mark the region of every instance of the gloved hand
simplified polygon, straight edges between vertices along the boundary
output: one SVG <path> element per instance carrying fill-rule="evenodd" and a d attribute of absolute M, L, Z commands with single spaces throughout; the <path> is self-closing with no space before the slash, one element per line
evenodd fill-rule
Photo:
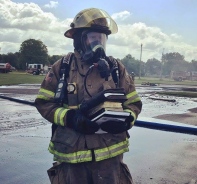
<path fill-rule="evenodd" d="M 117 120 L 103 122 L 100 126 L 100 127 L 102 130 L 112 134 L 116 134 L 121 133 L 130 129 L 131 127 L 131 123 L 134 119 L 132 115 L 130 115 L 124 122 L 120 120 L 117 119 Z"/>
<path fill-rule="evenodd" d="M 100 73 L 101 78 L 105 78 L 106 81 L 110 75 L 110 70 L 108 62 L 104 59 L 101 59 L 101 57 L 97 63 L 98 65 L 98 69 Z"/>
<path fill-rule="evenodd" d="M 119 102 L 123 102 L 127 100 L 127 98 L 125 92 L 123 88 L 117 88 L 113 89 L 107 89 L 98 93 L 88 100 L 83 101 L 80 106 L 80 109 L 83 114 L 87 113 L 87 111 L 93 108 L 106 101 L 111 100 L 115 100 Z M 110 96 L 106 97 L 105 94 L 107 93 L 112 93 L 110 94 L 116 93 L 114 94 L 119 93 L 123 94 L 123 96 L 121 96 L 121 99 L 117 99 L 113 98 L 113 94 L 110 98 Z"/>
<path fill-rule="evenodd" d="M 74 129 L 74 130 L 83 134 L 94 134 L 97 130 L 98 132 L 99 126 L 97 123 L 93 122 L 88 119 L 82 114 L 80 110 L 69 110 L 67 113 L 67 127 Z"/>

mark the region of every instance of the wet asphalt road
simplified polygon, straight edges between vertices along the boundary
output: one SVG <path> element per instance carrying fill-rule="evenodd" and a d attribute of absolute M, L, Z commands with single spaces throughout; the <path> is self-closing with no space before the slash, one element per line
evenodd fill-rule
<path fill-rule="evenodd" d="M 47 150 L 51 134 L 50 124 L 41 117 L 34 107 L 26 106 L 12 102 L 0 99 L 0 153 L 0 183 L 5 184 L 46 184 L 50 183 L 47 174 L 47 169 L 51 167 L 52 161 L 52 155 Z M 142 128 L 134 127 L 129 132 L 131 136 L 130 139 L 130 151 L 124 155 L 124 162 L 128 165 L 136 184 L 193 184 L 197 183 L 197 136 L 153 130 Z M 168 122 L 163 120 L 153 119 L 151 118 L 158 114 L 158 108 L 164 109 L 166 102 L 155 102 L 158 103 L 151 106 L 151 102 L 145 98 L 142 98 L 144 105 L 144 112 L 141 113 L 139 119 L 151 121 L 164 122 Z M 14 97 L 30 100 L 34 99 L 36 95 L 17 95 Z M 184 108 L 184 102 L 176 106 L 180 113 L 186 111 Z M 191 108 L 195 107 L 196 103 L 190 102 Z M 167 110 L 162 110 L 161 114 L 165 112 Z M 139 89 L 139 92 L 145 90 Z"/>

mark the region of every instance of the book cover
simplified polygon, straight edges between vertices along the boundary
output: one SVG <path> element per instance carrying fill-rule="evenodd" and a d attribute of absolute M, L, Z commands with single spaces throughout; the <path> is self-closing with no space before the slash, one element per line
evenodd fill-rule
<path fill-rule="evenodd" d="M 119 120 L 123 122 L 125 121 L 128 116 L 130 116 L 130 113 L 129 112 L 121 111 L 106 110 L 105 108 L 102 108 L 93 115 L 90 117 L 91 121 L 93 121 L 99 124 L 100 124 L 106 121 L 113 121 L 118 119 Z"/>
<path fill-rule="evenodd" d="M 107 101 L 110 102 L 108 101 L 114 102 L 118 102 L 122 103 L 126 101 L 127 99 L 126 95 L 125 94 L 123 89 L 122 88 L 120 89 L 108 89 L 97 94 L 90 99 L 83 102 L 82 103 L 80 106 L 80 109 L 85 112 L 88 111 L 93 108 Z"/>
<path fill-rule="evenodd" d="M 91 109 L 88 111 L 88 115 L 91 116 L 97 112 L 101 109 L 105 108 L 103 109 L 107 110 L 116 111 L 123 111 L 122 104 L 121 102 L 115 102 L 108 101 L 104 102 Z"/>

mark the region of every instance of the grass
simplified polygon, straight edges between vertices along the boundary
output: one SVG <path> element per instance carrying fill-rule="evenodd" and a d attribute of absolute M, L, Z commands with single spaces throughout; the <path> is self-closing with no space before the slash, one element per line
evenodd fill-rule
<path fill-rule="evenodd" d="M 139 77 L 136 77 L 135 79 L 135 83 L 138 84 L 142 84 L 143 82 L 147 82 L 154 83 L 159 85 L 160 84 L 176 85 L 196 86 L 197 86 L 197 81 L 191 81 L 187 80 L 179 82 L 180 81 L 175 81 L 172 79 L 168 78 L 164 78 L 160 79 L 161 78 L 157 78 L 141 77 L 139 80 Z"/>
<path fill-rule="evenodd" d="M 24 72 L 12 72 L 8 73 L 0 73 L 0 86 L 3 85 L 9 85 L 26 84 L 41 84 L 41 83 L 43 80 L 45 76 L 46 75 L 36 75 L 28 74 Z"/>
<path fill-rule="evenodd" d="M 8 85 L 25 84 L 25 83 L 32 84 L 40 84 L 43 80 L 45 76 L 46 75 L 36 75 L 28 74 L 24 72 L 12 72 L 8 73 L 0 73 L 0 85 Z M 147 82 L 158 84 L 178 85 L 182 85 L 197 86 L 197 81 L 185 81 L 179 82 L 168 78 L 158 79 L 160 78 L 155 78 L 141 77 L 139 80 L 139 77 L 136 77 L 135 80 L 135 84 L 141 84 Z"/>

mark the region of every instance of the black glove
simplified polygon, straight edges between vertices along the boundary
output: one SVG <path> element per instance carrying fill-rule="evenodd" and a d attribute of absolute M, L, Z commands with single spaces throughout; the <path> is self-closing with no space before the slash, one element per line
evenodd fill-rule
<path fill-rule="evenodd" d="M 131 127 L 131 123 L 134 119 L 133 116 L 130 115 L 129 118 L 128 116 L 124 122 L 120 120 L 117 119 L 117 120 L 103 122 L 100 126 L 100 127 L 102 130 L 112 134 L 116 134 L 121 133 L 130 129 Z"/>
<path fill-rule="evenodd" d="M 67 127 L 74 129 L 74 130 L 83 134 L 94 134 L 97 130 L 98 132 L 99 126 L 97 123 L 93 122 L 88 119 L 82 114 L 80 110 L 69 110 L 67 113 Z"/>
<path fill-rule="evenodd" d="M 88 113 L 86 112 L 93 108 L 106 101 L 110 101 L 110 100 L 114 101 L 123 102 L 127 100 L 127 98 L 125 94 L 125 92 L 123 88 L 116 88 L 114 89 L 109 89 L 102 91 L 98 93 L 88 100 L 82 102 L 80 106 L 80 109 L 83 114 L 84 114 Z M 121 98 L 116 96 L 115 94 L 113 97 L 113 93 L 120 93 L 124 95 L 121 95 Z M 112 94 L 106 97 L 105 94 L 107 93 L 111 93 Z"/>
<path fill-rule="evenodd" d="M 101 57 L 97 63 L 98 65 L 98 69 L 100 73 L 101 78 L 105 78 L 106 82 L 107 81 L 109 76 L 110 76 L 110 70 L 108 62 L 104 59 L 101 59 Z"/>

